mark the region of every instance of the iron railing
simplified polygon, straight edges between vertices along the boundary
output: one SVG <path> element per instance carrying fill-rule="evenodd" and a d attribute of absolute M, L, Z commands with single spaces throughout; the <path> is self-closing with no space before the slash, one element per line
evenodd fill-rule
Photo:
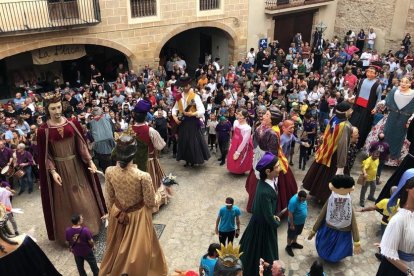
<path fill-rule="evenodd" d="M 200 11 L 204 11 L 211 10 L 220 9 L 220 1 L 222 0 L 199 0 L 200 5 L 199 8 Z"/>
<path fill-rule="evenodd" d="M 130 1 L 131 5 L 131 18 L 140 17 L 157 16 L 157 0 L 132 0 Z"/>
<path fill-rule="evenodd" d="M 335 0 L 265 0 L 265 8 L 269 10 L 273 10 L 289 8 L 298 7 L 307 5 L 316 4 L 334 1 Z"/>
<path fill-rule="evenodd" d="M 35 31 L 44 31 L 77 26 L 98 24 L 101 20 L 99 0 L 30 0 L 28 1 L 10 2 L 0 3 L 0 35 L 4 34 Z"/>

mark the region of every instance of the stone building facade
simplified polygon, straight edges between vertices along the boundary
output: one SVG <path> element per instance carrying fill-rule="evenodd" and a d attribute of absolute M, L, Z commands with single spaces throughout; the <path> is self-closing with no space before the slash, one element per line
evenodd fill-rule
<path fill-rule="evenodd" d="M 406 33 L 414 34 L 414 0 L 338 0 L 334 32 L 342 40 L 348 30 L 352 30 L 357 34 L 361 28 L 367 33 L 369 28 L 372 27 L 377 36 L 375 48 L 380 52 L 385 52 L 390 49 L 394 50 L 398 49 Z"/>
<path fill-rule="evenodd" d="M 225 57 L 220 57 L 227 61 L 238 60 L 246 55 L 248 12 L 249 0 L 227 0 L 209 1 L 218 3 L 218 9 L 200 10 L 200 2 L 205 0 L 156 0 L 156 16 L 131 18 L 131 0 L 99 0 L 99 10 L 101 21 L 94 25 L 77 28 L 69 25 L 56 31 L 50 30 L 30 32 L 22 32 L 18 31 L 10 34 L 2 32 L 2 28 L 0 24 L 0 60 L 25 52 L 41 48 L 58 45 L 73 44 L 99 45 L 118 50 L 126 56 L 130 67 L 136 69 L 142 68 L 146 64 L 153 66 L 158 66 L 161 49 L 171 38 L 187 30 L 198 28 L 212 28 L 220 30 L 228 39 L 228 50 Z M 183 44 L 192 45 L 191 37 L 188 42 L 183 40 Z"/>

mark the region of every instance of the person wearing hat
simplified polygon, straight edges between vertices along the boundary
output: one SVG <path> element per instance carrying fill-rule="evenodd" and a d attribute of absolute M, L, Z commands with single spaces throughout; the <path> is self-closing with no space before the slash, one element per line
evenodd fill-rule
<path fill-rule="evenodd" d="M 324 132 L 322 143 L 316 153 L 315 158 L 303 180 L 303 187 L 308 190 L 310 195 L 314 196 L 318 200 L 323 203 L 330 197 L 329 183 L 330 181 L 335 174 L 344 174 L 344 168 L 347 162 L 347 156 L 349 145 L 351 141 L 352 127 L 348 120 L 352 113 L 352 109 L 349 103 L 343 101 L 336 106 L 335 115 L 328 123 Z"/>
<path fill-rule="evenodd" d="M 244 254 L 240 257 L 244 267 L 244 275 L 255 276 L 259 275 L 259 262 L 260 258 L 269 263 L 279 259 L 278 250 L 278 240 L 277 229 L 281 223 L 279 217 L 275 216 L 278 198 L 278 176 L 281 170 L 280 163 L 277 156 L 270 152 L 266 152 L 257 164 L 256 169 L 260 176 L 260 180 L 258 181 L 256 194 L 254 200 L 252 211 L 252 216 L 246 229 L 240 241 L 240 247 Z M 264 275 L 270 275 L 266 270 Z"/>
<path fill-rule="evenodd" d="M 400 276 L 407 275 L 414 275 L 414 218 L 413 214 L 414 210 L 414 169 L 407 169 L 399 180 L 397 189 L 392 195 L 387 204 L 387 208 L 390 213 L 399 200 L 399 209 L 389 222 L 382 237 L 380 246 L 383 257 L 377 273 L 376 275 L 381 276 L 396 275 Z"/>
<path fill-rule="evenodd" d="M 162 179 L 166 176 L 159 162 L 159 152 L 164 148 L 166 144 L 164 140 L 156 130 L 148 125 L 145 121 L 147 114 L 151 108 L 151 103 L 146 100 L 140 100 L 134 108 L 134 119 L 135 123 L 131 128 L 130 133 L 137 139 L 138 145 L 138 150 L 133 162 L 137 165 L 139 169 L 150 174 L 155 192 L 162 186 Z"/>
<path fill-rule="evenodd" d="M 359 254 L 361 251 L 359 233 L 354 210 L 352 206 L 352 199 L 350 194 L 354 189 L 355 182 L 351 176 L 341 175 L 335 175 L 331 180 L 329 184 L 329 189 L 331 190 L 331 194 L 321 211 L 308 238 L 310 241 L 316 233 L 316 247 L 318 254 L 323 260 L 334 263 L 341 261 L 345 257 L 354 255 L 352 253 Z"/>
<path fill-rule="evenodd" d="M 353 108 L 354 112 L 350 118 L 349 121 L 352 125 L 358 128 L 360 135 L 357 145 L 358 149 L 362 148 L 369 133 L 371 129 L 374 118 L 374 114 L 376 113 L 376 107 L 377 103 L 381 100 L 382 90 L 381 86 L 377 79 L 377 74 L 378 68 L 371 66 L 366 69 L 366 78 L 359 83 L 355 97 Z"/>
<path fill-rule="evenodd" d="M 114 134 L 114 127 L 109 117 L 106 117 L 103 113 L 102 108 L 98 107 L 93 107 L 92 111 L 93 119 L 86 124 L 88 128 L 94 141 L 93 148 L 94 155 L 99 165 L 103 172 L 105 172 L 106 168 L 112 165 L 111 157 L 111 153 L 115 146 Z"/>
<path fill-rule="evenodd" d="M 283 115 L 281 111 L 274 107 L 270 107 L 262 117 L 262 121 L 260 126 L 256 128 L 253 138 L 254 138 L 254 143 L 258 145 L 255 149 L 253 167 L 255 167 L 258 161 L 263 156 L 264 152 L 268 151 L 275 155 L 277 155 L 280 162 L 281 172 L 278 177 L 279 189 L 277 204 L 277 213 L 285 212 L 290 198 L 297 193 L 297 184 L 294 176 L 289 166 L 289 162 L 283 152 L 281 145 L 281 132 L 278 125 L 283 120 Z M 246 181 L 246 189 L 249 195 L 247 207 L 247 211 L 250 212 L 252 208 L 253 201 L 254 201 L 257 183 L 260 175 L 258 171 L 253 171 L 252 169 Z"/>
<path fill-rule="evenodd" d="M 110 214 L 103 216 L 108 218 L 109 222 L 107 231 L 106 250 L 100 268 L 100 275 L 149 275 L 166 276 L 168 272 L 167 263 L 155 231 L 153 227 L 152 216 L 152 210 L 159 205 L 162 195 L 154 189 L 150 174 L 149 174 L 138 169 L 137 165 L 132 163 L 137 152 L 137 141 L 134 137 L 127 135 L 123 135 L 117 142 L 113 156 L 115 161 L 117 161 L 117 165 L 108 167 L 105 176 L 105 197 L 107 200 L 107 207 Z"/>
<path fill-rule="evenodd" d="M 182 88 L 183 92 L 179 94 L 172 110 L 172 114 L 175 121 L 178 125 L 178 146 L 176 161 L 185 160 L 186 162 L 185 166 L 197 164 L 202 164 L 210 158 L 210 153 L 206 142 L 202 134 L 201 129 L 202 123 L 200 118 L 204 118 L 205 108 L 201 100 L 200 96 L 195 93 L 191 87 L 191 77 L 185 76 L 180 78 L 177 85 Z"/>
<path fill-rule="evenodd" d="M 83 129 L 77 120 L 71 120 L 64 117 L 62 111 L 61 95 L 58 93 L 45 95 L 46 105 L 45 109 L 48 119 L 46 123 L 39 126 L 37 133 L 37 140 L 39 159 L 39 170 L 41 198 L 47 233 L 49 240 L 56 240 L 63 245 L 66 241 L 65 232 L 67 225 L 67 220 L 74 213 L 82 213 L 93 236 L 98 235 L 101 224 L 101 216 L 107 211 L 99 180 L 96 174 L 96 167 L 89 152 L 83 133 Z"/>

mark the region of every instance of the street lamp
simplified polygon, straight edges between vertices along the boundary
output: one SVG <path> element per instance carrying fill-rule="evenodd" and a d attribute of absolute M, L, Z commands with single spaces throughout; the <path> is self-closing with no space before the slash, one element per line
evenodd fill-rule
<path fill-rule="evenodd" d="M 315 26 L 316 30 L 321 33 L 323 33 L 327 28 L 327 26 L 321 21 L 320 23 Z"/>

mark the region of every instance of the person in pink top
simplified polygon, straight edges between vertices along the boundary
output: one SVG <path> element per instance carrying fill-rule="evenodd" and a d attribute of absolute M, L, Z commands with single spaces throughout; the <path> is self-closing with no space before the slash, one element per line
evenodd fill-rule
<path fill-rule="evenodd" d="M 349 45 L 345 48 L 345 52 L 351 56 L 353 56 L 353 54 L 357 53 L 361 50 L 355 46 L 354 43 L 355 42 L 349 42 Z"/>
<path fill-rule="evenodd" d="M 350 90 L 354 90 L 357 84 L 358 80 L 358 78 L 352 73 L 352 69 L 350 68 L 348 68 L 346 75 L 344 77 L 344 82 L 347 82 Z"/>
<path fill-rule="evenodd" d="M 253 157 L 253 145 L 251 135 L 251 129 L 250 125 L 246 121 L 249 115 L 246 109 L 241 109 L 237 114 L 237 119 L 234 123 L 234 133 L 231 141 L 231 145 L 227 159 L 227 168 L 231 173 L 238 174 L 242 174 L 252 169 Z"/>

